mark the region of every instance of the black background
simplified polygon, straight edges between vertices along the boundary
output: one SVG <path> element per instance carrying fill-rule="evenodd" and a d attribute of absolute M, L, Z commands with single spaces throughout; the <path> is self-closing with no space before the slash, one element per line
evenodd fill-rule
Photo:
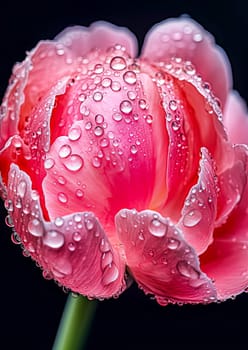
<path fill-rule="evenodd" d="M 186 13 L 199 22 L 215 36 L 217 43 L 225 49 L 231 61 L 234 78 L 234 86 L 248 102 L 248 74 L 247 5 L 245 0 L 227 1 L 159 1 L 153 0 L 141 2 L 120 0 L 96 2 L 92 0 L 84 1 L 33 1 L 31 3 L 17 2 L 1 3 L 0 8 L 0 97 L 2 97 L 10 75 L 13 64 L 24 59 L 26 50 L 32 49 L 40 39 L 51 39 L 68 25 L 79 24 L 86 26 L 96 20 L 103 19 L 118 25 L 129 27 L 136 35 L 141 46 L 145 34 L 153 24 L 170 17 L 175 17 Z M 174 306 L 162 307 L 141 292 L 134 285 L 116 300 L 110 300 L 99 302 L 88 344 L 87 350 L 110 349 L 175 349 L 181 347 L 185 349 L 200 349 L 204 348 L 223 349 L 229 345 L 231 349 L 247 349 L 247 329 L 248 295 L 244 294 L 224 303 L 205 306 Z M 0 239 L 0 276 L 1 280 L 0 299 L 0 349 L 48 350 L 52 348 L 53 341 L 67 296 L 54 282 L 43 279 L 40 271 L 29 258 L 24 258 L 20 248 L 12 243 L 10 239 L 11 231 L 4 225 L 5 210 L 1 204 Z"/>

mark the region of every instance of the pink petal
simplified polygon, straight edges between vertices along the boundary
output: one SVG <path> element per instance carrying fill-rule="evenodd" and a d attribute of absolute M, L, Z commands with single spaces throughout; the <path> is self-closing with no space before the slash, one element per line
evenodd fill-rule
<path fill-rule="evenodd" d="M 125 289 L 124 272 L 125 266 L 119 254 L 111 245 L 97 218 L 92 213 L 86 212 L 79 212 L 63 217 L 57 217 L 54 221 L 50 222 L 44 221 L 39 202 L 39 196 L 37 191 L 32 190 L 30 178 L 15 165 L 12 165 L 9 175 L 8 192 L 7 200 L 9 209 L 9 213 L 16 231 L 20 238 L 22 243 L 33 259 L 37 261 L 44 271 L 44 275 L 49 275 L 64 286 L 78 293 L 92 297 L 110 297 L 118 294 Z"/>
<path fill-rule="evenodd" d="M 236 91 L 232 91 L 228 96 L 227 102 L 225 106 L 224 113 L 224 124 L 227 129 L 228 135 L 232 143 L 236 144 L 241 143 L 248 144 L 248 118 L 247 107 L 245 102 Z"/>
<path fill-rule="evenodd" d="M 225 52 L 215 44 L 213 37 L 197 23 L 191 19 L 186 17 L 181 17 L 176 19 L 170 19 L 162 22 L 154 26 L 148 33 L 146 37 L 142 53 L 142 57 L 147 59 L 151 62 L 158 61 L 164 61 L 172 57 L 179 57 L 185 60 L 191 61 L 195 66 L 198 73 L 202 76 L 204 80 L 210 83 L 213 89 L 214 93 L 221 101 L 224 107 L 229 90 L 232 85 L 232 78 L 230 64 Z"/>
<path fill-rule="evenodd" d="M 6 92 L 1 105 L 0 114 L 0 150 L 8 139 L 8 138 L 18 133 L 18 124 L 20 116 L 19 117 L 20 110 L 25 98 L 23 92 L 24 88 L 27 83 L 27 80 L 31 65 L 30 59 L 28 57 L 25 61 L 20 64 L 16 64 L 13 69 L 12 75 L 10 79 L 9 85 Z"/>
<path fill-rule="evenodd" d="M 96 215 L 101 218 L 102 224 L 106 223 L 113 228 L 115 214 L 123 207 L 131 208 L 134 206 L 141 210 L 150 206 L 157 207 L 164 201 L 165 181 L 166 152 L 162 152 L 166 147 L 167 138 L 164 123 L 164 113 L 160 104 L 160 97 L 149 74 L 131 71 L 126 67 L 120 74 L 111 68 L 111 62 L 107 63 L 102 62 L 106 55 L 97 57 L 97 60 L 90 63 L 94 67 L 97 61 L 101 69 L 96 76 L 98 83 L 93 83 L 93 79 L 85 74 L 66 90 L 66 94 L 57 99 L 57 106 L 53 114 L 51 122 L 51 138 L 53 143 L 47 155 L 45 166 L 47 173 L 43 186 L 47 207 L 51 218 L 76 211 L 93 210 Z M 126 66 L 134 66 L 134 60 L 125 57 Z M 126 81 L 126 72 L 136 78 L 131 83 Z M 107 72 L 108 84 L 104 84 L 106 77 L 105 72 Z M 88 88 L 82 91 L 81 86 Z M 69 101 L 73 103 L 68 106 Z"/>
<path fill-rule="evenodd" d="M 207 150 L 203 148 L 202 151 L 202 158 L 200 162 L 200 172 L 198 182 L 190 191 L 190 192 L 186 199 L 182 212 L 182 217 L 177 227 L 182 230 L 185 239 L 194 249 L 198 255 L 206 250 L 213 239 L 213 234 L 214 226 L 217 210 L 217 190 L 213 160 Z"/>
<path fill-rule="evenodd" d="M 168 302 L 191 303 L 211 302 L 215 300 L 216 296 L 215 289 L 211 281 L 200 269 L 198 259 L 194 249 L 189 246 L 184 239 L 182 233 L 172 224 L 168 218 L 165 218 L 156 212 L 147 210 L 140 212 L 133 210 L 121 210 L 116 217 L 116 225 L 119 237 L 124 247 L 128 266 L 132 274 L 139 285 L 146 293 L 154 294 L 158 302 L 165 306 Z"/>
<path fill-rule="evenodd" d="M 200 151 L 202 147 L 207 148 L 214 160 L 218 166 L 218 173 L 223 172 L 233 158 L 233 151 L 230 143 L 228 142 L 221 119 L 221 112 L 219 105 L 208 86 L 206 86 L 198 76 L 194 74 L 189 74 L 184 70 L 185 62 L 180 59 L 172 59 L 172 60 L 160 65 L 161 74 L 165 75 L 163 81 L 160 87 L 162 101 L 166 116 L 166 122 L 169 138 L 166 181 L 167 187 L 167 192 L 163 212 L 170 216 L 172 220 L 177 221 L 180 217 L 180 211 L 184 203 L 186 197 L 192 187 L 197 181 L 197 174 L 200 157 Z M 208 136 L 213 134 L 213 138 Z M 194 69 L 191 64 L 191 69 Z"/>
<path fill-rule="evenodd" d="M 243 161 L 243 171 L 246 178 L 243 184 L 244 187 L 240 194 L 240 200 L 236 202 L 236 206 L 233 206 L 233 209 L 224 225 L 223 225 L 215 231 L 214 241 L 208 249 L 200 258 L 202 270 L 214 279 L 219 299 L 224 300 L 243 292 L 248 286 L 248 213 L 247 209 L 248 197 L 248 184 L 247 179 L 248 175 L 247 160 L 248 153 L 247 149 L 241 146 L 235 148 L 237 156 L 242 163 Z M 226 178 L 225 181 L 230 181 L 230 188 L 233 183 L 233 190 L 234 190 L 237 178 L 237 187 L 242 185 L 238 182 L 243 178 L 238 173 L 236 178 L 234 172 L 228 171 L 233 177 Z M 242 169 L 236 167 L 237 162 L 234 166 L 237 172 Z"/>
<path fill-rule="evenodd" d="M 87 53 L 96 48 L 105 51 L 116 45 L 120 45 L 124 47 L 131 56 L 131 57 L 135 57 L 137 53 L 137 40 L 133 33 L 128 30 L 127 28 L 115 26 L 115 25 L 103 21 L 99 21 L 90 25 L 90 27 L 74 26 L 66 29 L 54 39 L 71 49 L 73 53 L 77 56 L 85 56 Z"/>

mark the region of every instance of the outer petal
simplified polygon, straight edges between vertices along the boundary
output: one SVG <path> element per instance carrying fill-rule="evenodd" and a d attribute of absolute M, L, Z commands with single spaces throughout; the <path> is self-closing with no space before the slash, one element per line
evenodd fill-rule
<path fill-rule="evenodd" d="M 70 48 L 76 56 L 84 56 L 93 49 L 97 48 L 105 51 L 116 45 L 122 45 L 132 57 L 135 57 L 137 53 L 137 40 L 133 33 L 128 30 L 127 28 L 115 26 L 115 25 L 102 21 L 98 21 L 90 25 L 90 27 L 75 26 L 67 28 L 56 37 L 55 40 Z"/>
<path fill-rule="evenodd" d="M 125 288 L 124 273 L 125 266 L 121 260 L 119 253 L 111 246 L 105 233 L 96 217 L 91 213 L 74 213 L 70 215 L 56 218 L 52 223 L 44 221 L 41 209 L 39 203 L 39 197 L 38 192 L 31 189 L 31 181 L 27 174 L 19 170 L 16 165 L 12 165 L 10 170 L 9 177 L 7 200 L 9 212 L 13 222 L 14 227 L 19 236 L 25 248 L 44 270 L 45 274 L 49 274 L 64 286 L 71 289 L 76 292 L 92 297 L 108 297 L 119 294 Z"/>
<path fill-rule="evenodd" d="M 171 223 L 169 219 L 164 218 L 155 212 L 147 210 L 138 213 L 134 210 L 121 210 L 116 217 L 116 225 L 120 239 L 123 244 L 129 269 L 140 286 L 145 292 L 154 294 L 158 302 L 165 305 L 169 302 L 192 303 L 208 302 L 214 301 L 216 296 L 215 288 L 210 280 L 205 274 L 201 272 L 197 256 L 194 250 L 187 244 L 179 230 Z"/>
<path fill-rule="evenodd" d="M 217 194 L 216 177 L 214 169 L 214 164 L 209 153 L 206 149 L 202 149 L 202 158 L 200 162 L 200 172 L 198 182 L 195 186 L 194 185 L 186 199 L 182 212 L 182 217 L 177 227 L 181 229 L 184 235 L 185 240 L 194 248 L 198 255 L 207 249 L 213 238 L 213 233 L 217 210 Z"/>
<path fill-rule="evenodd" d="M 236 91 L 232 91 L 228 96 L 227 102 L 225 106 L 224 113 L 224 119 L 223 117 L 224 124 L 227 129 L 227 132 L 232 143 L 237 144 L 241 143 L 248 144 L 248 118 L 247 107 L 245 102 Z"/>
<path fill-rule="evenodd" d="M 219 299 L 224 300 L 243 292 L 248 286 L 248 212 L 247 208 L 248 198 L 248 171 L 247 160 L 248 150 L 241 146 L 235 148 L 237 161 L 234 165 L 234 171 L 226 173 L 225 182 L 229 182 L 230 189 L 228 190 L 231 194 L 236 182 L 239 187 L 240 195 L 238 202 L 235 196 L 236 205 L 230 214 L 226 223 L 216 230 L 213 243 L 208 249 L 200 258 L 202 270 L 215 281 Z M 237 167 L 238 161 L 243 164 L 243 169 Z M 246 176 L 240 176 L 238 172 L 241 170 Z M 240 189 L 243 183 L 243 190 Z M 229 198 L 233 201 L 233 196 Z"/>
<path fill-rule="evenodd" d="M 180 18 L 167 20 L 153 27 L 146 37 L 141 57 L 145 58 L 151 62 L 158 61 L 163 61 L 173 57 L 179 57 L 186 61 L 189 60 L 194 64 L 198 73 L 202 75 L 203 79 L 211 84 L 215 94 L 221 101 L 224 106 L 230 88 L 232 84 L 232 78 L 230 64 L 224 51 L 219 47 L 215 45 L 213 37 L 197 23 L 191 19 L 186 17 L 182 17 Z"/>

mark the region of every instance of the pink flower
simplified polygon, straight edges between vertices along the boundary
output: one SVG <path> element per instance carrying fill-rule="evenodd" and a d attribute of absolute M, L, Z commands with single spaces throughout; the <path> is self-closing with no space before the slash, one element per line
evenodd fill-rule
<path fill-rule="evenodd" d="M 42 41 L 29 53 L 24 61 L 15 65 L 11 79 L 1 107 L 0 133 L 1 191 L 8 213 L 7 219 L 13 227 L 26 251 L 41 267 L 45 276 L 53 278 L 71 290 L 90 297 L 105 298 L 118 295 L 126 289 L 133 278 L 146 293 L 153 294 L 160 304 L 165 305 L 169 302 L 192 303 L 207 303 L 228 298 L 244 291 L 248 286 L 248 201 L 247 160 L 248 123 L 246 108 L 237 93 L 233 92 L 230 66 L 225 54 L 215 43 L 211 35 L 191 19 L 184 17 L 165 21 L 154 27 L 147 35 L 140 57 L 136 58 L 137 46 L 135 37 L 127 30 L 102 22 L 94 23 L 90 28 L 78 27 L 68 28 L 52 41 Z"/>

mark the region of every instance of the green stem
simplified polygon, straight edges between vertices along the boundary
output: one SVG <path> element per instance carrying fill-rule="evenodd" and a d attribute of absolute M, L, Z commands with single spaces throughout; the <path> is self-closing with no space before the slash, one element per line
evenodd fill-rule
<path fill-rule="evenodd" d="M 80 296 L 74 297 L 70 294 L 68 297 L 56 337 L 52 350 L 80 350 L 84 349 L 86 342 L 90 326 L 92 322 L 96 307 L 96 301 L 90 301 L 84 297 Z"/>

